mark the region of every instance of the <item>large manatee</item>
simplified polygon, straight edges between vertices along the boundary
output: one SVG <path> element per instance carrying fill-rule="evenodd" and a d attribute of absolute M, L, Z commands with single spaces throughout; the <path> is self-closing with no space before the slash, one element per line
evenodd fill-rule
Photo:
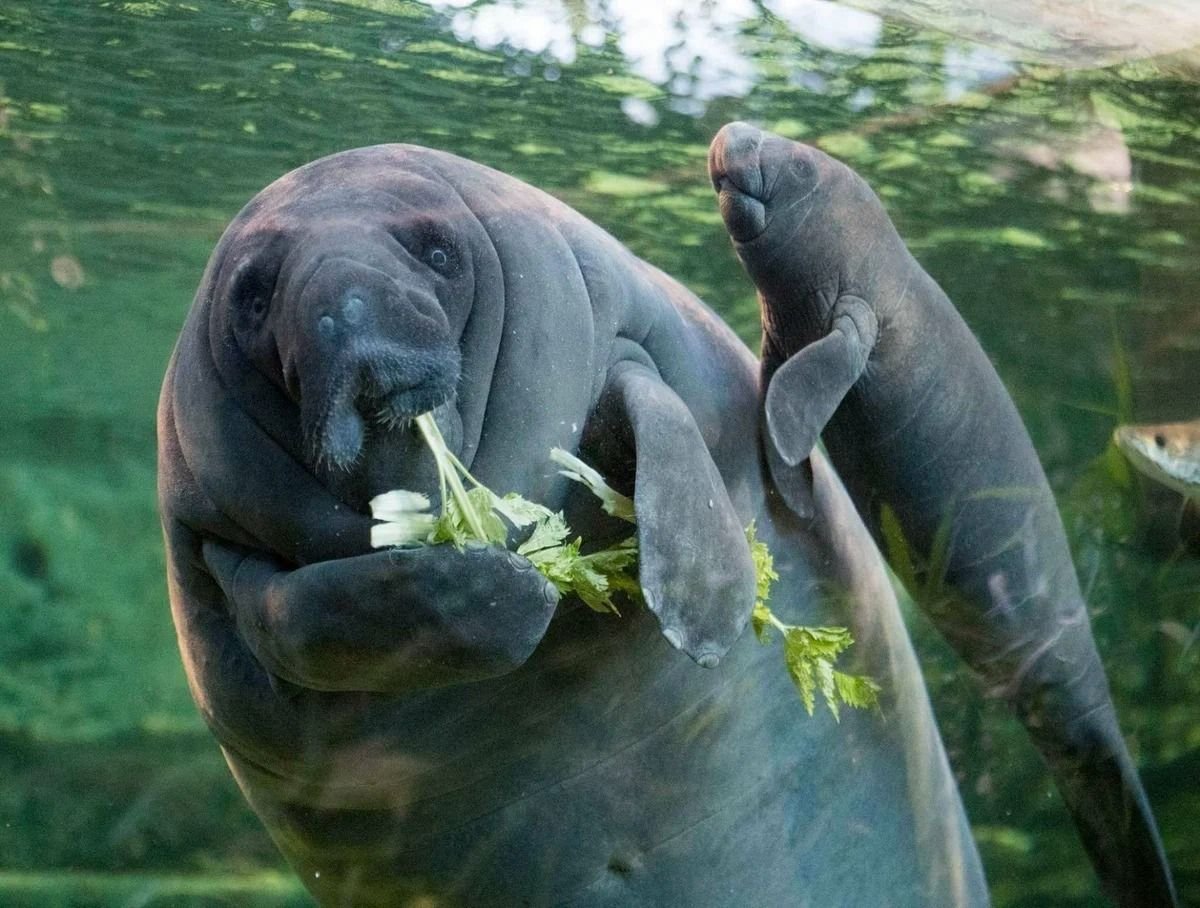
<path fill-rule="evenodd" d="M 758 363 L 726 326 L 685 289 L 550 196 L 488 168 L 420 147 L 389 145 L 344 152 L 300 168 L 262 191 L 232 222 L 213 253 L 165 378 L 159 411 L 160 493 L 174 619 L 191 689 L 242 790 L 308 888 L 323 904 L 513 906 L 986 905 L 983 876 L 891 587 L 873 543 L 827 463 L 814 459 L 809 493 L 815 520 L 800 522 L 775 493 L 760 450 Z M 554 444 L 577 451 L 635 499 L 647 610 L 606 617 L 556 595 L 524 558 L 490 546 L 371 552 L 366 502 L 388 488 L 437 489 L 432 462 L 407 421 L 430 407 L 459 458 L 487 485 L 565 508 L 573 528 L 599 545 L 624 531 L 557 473 L 547 454 Z M 777 557 L 773 609 L 791 623 L 849 625 L 857 639 L 855 670 L 871 674 L 884 688 L 882 712 L 804 715 L 776 648 L 742 633 L 753 598 L 753 575 L 743 530 L 752 520 Z"/>
<path fill-rule="evenodd" d="M 1122 906 L 1154 908 L 1176 904 L 1173 886 L 1152 814 L 1120 730 L 1055 500 L 1023 422 L 984 352 L 945 294 L 909 253 L 877 197 L 854 171 L 817 149 L 735 122 L 721 129 L 710 147 L 710 176 L 738 255 L 754 281 L 762 304 L 765 435 L 772 465 L 783 471 L 799 468 L 821 436 L 867 523 L 882 538 L 885 508 L 892 509 L 924 584 L 916 599 L 962 656 L 1016 712 L 1051 768 L 1106 891 Z M 809 510 L 802 494 L 793 498 L 798 510 Z"/>

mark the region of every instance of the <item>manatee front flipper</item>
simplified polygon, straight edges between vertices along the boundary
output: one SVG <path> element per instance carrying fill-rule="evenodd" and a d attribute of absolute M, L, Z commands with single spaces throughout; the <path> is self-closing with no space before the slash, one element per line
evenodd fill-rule
<path fill-rule="evenodd" d="M 585 435 L 585 446 L 600 453 L 601 462 L 627 462 L 631 445 L 635 459 L 634 498 L 638 530 L 640 583 L 649 609 L 657 616 L 666 640 L 702 665 L 713 668 L 744 629 L 755 600 L 755 576 L 743 525 L 734 509 L 724 483 L 691 412 L 677 394 L 648 368 L 624 362 L 613 369 Z"/>
<path fill-rule="evenodd" d="M 519 667 L 529 656 L 543 636 L 558 599 L 557 591 L 522 557 L 494 546 L 460 551 L 449 545 L 390 551 L 313 564 L 293 570 L 261 552 L 248 552 L 210 541 L 203 544 L 203 560 L 224 594 L 240 636 L 258 662 L 271 674 L 309 690 L 394 692 L 498 676 Z"/>
<path fill-rule="evenodd" d="M 768 441 L 786 465 L 795 467 L 809 456 L 818 438 L 846 395 L 862 375 L 877 337 L 876 318 L 869 304 L 858 296 L 841 296 L 833 308 L 830 334 L 796 351 L 770 378 L 766 393 L 765 408 Z"/>

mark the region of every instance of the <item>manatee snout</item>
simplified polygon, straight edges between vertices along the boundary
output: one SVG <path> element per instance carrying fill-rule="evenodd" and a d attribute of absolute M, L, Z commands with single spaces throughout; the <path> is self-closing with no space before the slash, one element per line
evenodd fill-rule
<path fill-rule="evenodd" d="M 718 197 L 721 214 L 733 241 L 747 244 L 763 235 L 773 220 L 772 201 L 785 191 L 790 203 L 808 197 L 817 185 L 817 173 L 813 156 L 818 154 L 814 149 L 792 142 L 743 122 L 732 122 L 721 128 L 711 143 L 708 158 L 709 175 Z"/>
<path fill-rule="evenodd" d="M 303 434 L 313 460 L 346 470 L 354 464 L 372 427 L 386 429 L 436 407 L 453 397 L 460 374 L 460 354 L 450 334 L 449 323 L 433 291 L 418 281 L 407 281 L 348 259 L 330 259 L 321 264 L 301 292 L 295 327 L 296 342 L 284 362 L 286 384 L 300 403 Z"/>
<path fill-rule="evenodd" d="M 710 145 L 708 163 L 709 173 L 714 189 L 718 194 L 721 214 L 733 238 L 739 242 L 749 241 L 763 233 L 767 224 L 766 209 L 764 203 L 764 180 L 759 153 L 763 138 L 761 130 L 742 122 L 734 122 L 723 127 Z"/>

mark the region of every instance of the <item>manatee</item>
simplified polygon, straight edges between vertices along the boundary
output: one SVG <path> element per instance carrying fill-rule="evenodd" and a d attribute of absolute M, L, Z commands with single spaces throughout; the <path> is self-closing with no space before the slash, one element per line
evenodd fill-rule
<path fill-rule="evenodd" d="M 829 465 L 817 457 L 805 477 L 816 523 L 799 521 L 783 504 L 762 459 L 757 361 L 726 325 L 688 291 L 554 198 L 499 172 L 431 149 L 389 144 L 335 154 L 285 175 L 247 204 L 216 245 L 166 373 L 159 408 L 160 498 L 172 609 L 190 688 L 242 791 L 306 886 L 323 905 L 606 906 L 792 904 L 986 905 L 986 885 L 899 611 L 878 551 Z M 431 408 L 452 449 L 482 483 L 564 509 L 573 529 L 599 546 L 628 533 L 548 460 L 552 445 L 576 451 L 636 502 L 642 585 L 649 608 L 605 617 L 558 595 L 523 558 L 495 546 L 370 551 L 368 501 L 387 489 L 436 490 L 432 460 L 408 423 Z M 805 716 L 775 648 L 743 632 L 756 585 L 744 531 L 751 522 L 776 555 L 775 611 L 791 623 L 848 625 L 857 638 L 854 665 L 884 686 L 884 712 Z"/>
<path fill-rule="evenodd" d="M 912 592 L 941 632 L 995 694 L 1008 701 L 1047 760 L 1105 890 L 1121 906 L 1174 906 L 1174 888 L 1149 805 L 1124 742 L 1053 495 L 1018 412 L 983 350 L 946 295 L 910 254 L 873 191 L 849 168 L 819 150 L 734 122 L 721 129 L 710 147 L 709 172 L 734 249 L 757 288 L 761 305 L 764 439 L 798 510 L 808 508 L 802 466 L 820 436 L 860 513 L 880 542 L 892 515 L 891 548 L 916 563 L 920 588 Z"/>

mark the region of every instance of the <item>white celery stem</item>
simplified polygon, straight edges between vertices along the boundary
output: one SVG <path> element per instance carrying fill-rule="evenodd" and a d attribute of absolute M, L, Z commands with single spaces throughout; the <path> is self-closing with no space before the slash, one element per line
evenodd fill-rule
<path fill-rule="evenodd" d="M 449 451 L 444 439 L 431 414 L 427 412 L 416 416 L 415 421 L 427 445 L 434 455 L 438 468 L 444 508 L 446 488 L 448 486 L 469 527 L 479 540 L 487 540 L 487 535 L 459 477 L 455 464 L 457 460 Z"/>

